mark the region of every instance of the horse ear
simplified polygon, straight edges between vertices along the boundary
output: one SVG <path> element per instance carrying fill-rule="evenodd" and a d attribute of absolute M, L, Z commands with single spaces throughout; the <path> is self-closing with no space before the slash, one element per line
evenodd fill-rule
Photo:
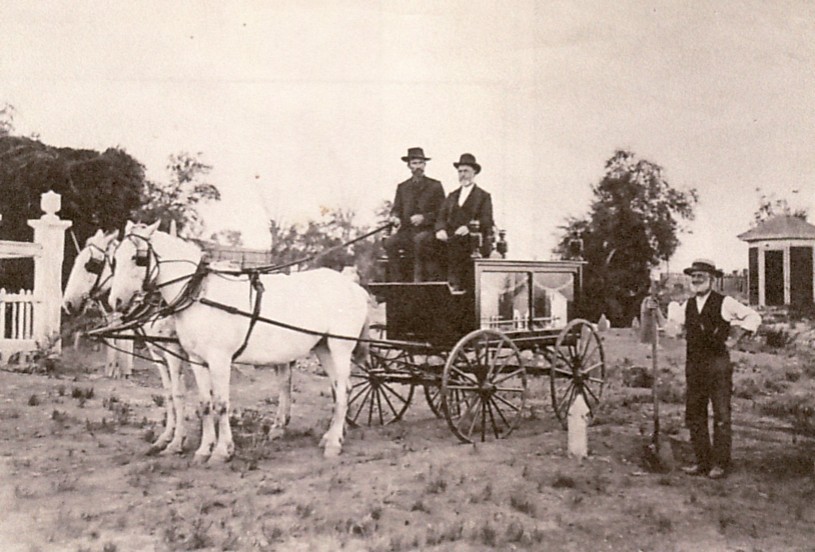
<path fill-rule="evenodd" d="M 158 220 L 146 228 L 146 233 L 149 237 L 150 236 L 157 230 L 159 226 L 161 221 L 159 220 Z"/>
<path fill-rule="evenodd" d="M 98 228 L 94 236 L 94 237 L 99 238 L 104 237 L 104 233 L 102 229 L 100 228 L 99 230 Z"/>
<path fill-rule="evenodd" d="M 114 230 L 113 231 L 109 233 L 104 236 L 104 242 L 107 246 L 109 244 L 118 237 L 119 230 Z"/>
<path fill-rule="evenodd" d="M 125 227 L 125 235 L 130 234 L 135 224 L 130 220 L 128 220 Z"/>

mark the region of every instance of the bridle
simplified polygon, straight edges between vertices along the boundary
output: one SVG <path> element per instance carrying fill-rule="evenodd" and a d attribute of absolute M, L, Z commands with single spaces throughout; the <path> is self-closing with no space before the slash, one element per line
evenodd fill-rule
<path fill-rule="evenodd" d="M 92 243 L 86 245 L 91 253 L 89 260 L 85 263 L 84 267 L 87 273 L 97 276 L 89 291 L 88 296 L 92 299 L 97 300 L 101 292 L 112 277 L 115 266 L 115 260 L 107 251 Z M 103 281 L 102 276 L 107 265 L 110 269 L 110 273 Z M 101 259 L 93 257 L 94 250 L 100 252 L 102 256 Z"/>

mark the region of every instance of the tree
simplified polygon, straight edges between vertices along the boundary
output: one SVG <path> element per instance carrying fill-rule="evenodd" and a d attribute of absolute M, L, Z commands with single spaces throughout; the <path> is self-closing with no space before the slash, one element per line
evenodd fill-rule
<path fill-rule="evenodd" d="M 179 235 L 183 237 L 200 237 L 203 231 L 203 219 L 197 207 L 207 202 L 220 200 L 220 193 L 216 186 L 202 181 L 212 168 L 201 160 L 202 155 L 200 152 L 194 155 L 186 152 L 181 152 L 170 156 L 166 167 L 170 177 L 167 182 L 146 181 L 141 196 L 141 204 L 133 213 L 134 219 L 144 222 L 162 221 L 161 229 L 168 230 L 171 220 L 175 220 Z"/>
<path fill-rule="evenodd" d="M 15 108 L 10 104 L 6 102 L 0 109 L 0 137 L 11 135 L 14 131 L 14 118 Z"/>
<path fill-rule="evenodd" d="M 212 234 L 209 239 L 209 241 L 233 247 L 243 247 L 243 241 L 241 232 L 237 230 L 225 229 Z"/>
<path fill-rule="evenodd" d="M 555 251 L 567 259 L 582 258 L 587 261 L 584 274 L 582 302 L 579 306 L 584 316 L 595 319 L 603 313 L 616 325 L 627 324 L 638 312 L 638 305 L 649 289 L 649 273 L 651 268 L 672 256 L 679 244 L 680 220 L 693 220 L 698 196 L 696 190 L 681 191 L 672 187 L 665 178 L 661 167 L 649 161 L 637 159 L 634 153 L 619 149 L 606 163 L 604 176 L 597 186 L 592 186 L 594 197 L 588 214 L 584 217 L 569 217 L 561 228 L 562 236 Z M 582 241 L 582 252 L 576 251 L 574 245 L 578 240 Z"/>
<path fill-rule="evenodd" d="M 786 198 L 776 198 L 774 194 L 767 195 L 761 191 L 761 188 L 757 188 L 756 192 L 760 193 L 759 206 L 753 216 L 753 227 L 776 215 L 786 215 L 795 217 L 800 219 L 806 221 L 808 217 L 808 212 L 806 208 L 792 208 Z M 797 193 L 796 189 L 793 193 Z"/>
<path fill-rule="evenodd" d="M 52 147 L 33 139 L 9 135 L 0 137 L 0 197 L 4 198 L 0 206 L 3 218 L 0 228 L 0 240 L 31 241 L 33 233 L 26 220 L 40 217 L 40 195 L 52 189 L 63 196 L 60 217 L 73 222 L 72 230 L 81 242 L 100 228 L 111 230 L 122 227 L 133 209 L 139 206 L 139 193 L 144 180 L 144 167 L 122 149 L 110 148 L 102 152 Z M 0 267 L 0 287 L 29 288 L 32 284 L 33 267 L 28 259 L 4 261 Z M 63 275 L 64 282 L 77 254 L 71 239 L 67 239 Z"/>
<path fill-rule="evenodd" d="M 318 255 L 318 257 L 300 266 L 301 268 L 327 267 L 339 270 L 346 266 L 353 265 L 357 267 L 360 278 L 363 283 L 379 277 L 376 260 L 382 253 L 381 241 L 377 235 L 347 247 L 338 247 L 369 231 L 367 226 L 357 224 L 355 211 L 345 209 L 323 209 L 319 220 L 309 220 L 305 226 L 281 223 L 274 220 L 268 221 L 272 242 L 272 254 L 276 264 L 284 264 Z"/>

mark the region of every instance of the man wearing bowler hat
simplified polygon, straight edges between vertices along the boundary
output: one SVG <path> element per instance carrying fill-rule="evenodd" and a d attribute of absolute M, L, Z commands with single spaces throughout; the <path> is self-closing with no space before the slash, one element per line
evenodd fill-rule
<path fill-rule="evenodd" d="M 757 330 L 761 322 L 760 316 L 754 310 L 729 297 L 712 290 L 714 278 L 720 278 L 723 274 L 710 259 L 697 259 L 683 272 L 691 277 L 691 288 L 694 295 L 688 299 L 684 309 L 677 309 L 674 321 L 686 327 L 686 419 L 697 464 L 682 469 L 690 475 L 705 475 L 714 479 L 725 477 L 729 470 L 731 457 L 731 414 L 732 368 L 729 357 L 728 349 L 739 342 L 744 336 Z M 713 417 L 713 439 L 711 443 L 708 425 L 708 403 L 712 403 Z M 731 326 L 735 328 L 732 337 Z"/>
<path fill-rule="evenodd" d="M 481 171 L 481 167 L 476 160 L 475 156 L 469 153 L 463 153 L 458 162 L 452 163 L 458 172 L 460 187 L 453 191 L 444 201 L 435 223 L 436 233 L 435 237 L 440 242 L 447 243 L 448 280 L 454 289 L 461 289 L 472 252 L 472 243 L 470 234 L 469 223 L 474 220 L 479 221 L 479 230 L 482 236 L 480 254 L 485 257 L 489 256 L 491 247 L 491 235 L 493 227 L 493 213 L 491 195 L 475 184 L 475 178 Z"/>
<path fill-rule="evenodd" d="M 439 268 L 433 263 L 434 259 L 420 253 L 429 250 L 422 245 L 433 240 L 433 231 L 436 215 L 444 199 L 444 190 L 440 181 L 424 176 L 426 164 L 430 159 L 424 155 L 423 149 L 419 147 L 408 148 L 407 155 L 400 158 L 406 163 L 413 176 L 398 185 L 391 213 L 391 223 L 398 229 L 394 234 L 385 239 L 384 244 L 389 260 L 390 280 L 395 281 L 411 281 L 419 282 L 440 277 L 437 273 Z"/>

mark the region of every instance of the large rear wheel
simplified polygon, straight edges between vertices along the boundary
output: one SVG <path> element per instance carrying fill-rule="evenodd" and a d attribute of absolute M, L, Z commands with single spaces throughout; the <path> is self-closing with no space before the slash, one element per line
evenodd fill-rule
<path fill-rule="evenodd" d="M 527 390 L 526 371 L 518 348 L 504 333 L 493 329 L 481 329 L 469 333 L 458 342 L 449 356 L 443 372 L 441 392 L 443 413 L 451 430 L 463 442 L 470 443 L 476 440 L 485 441 L 488 437 L 501 438 L 510 434 L 518 426 L 525 403 Z"/>
<path fill-rule="evenodd" d="M 556 417 L 566 430 L 569 410 L 578 396 L 582 396 L 592 417 L 596 411 L 600 402 L 605 382 L 605 363 L 602 341 L 590 322 L 582 319 L 574 319 L 559 334 L 555 345 L 548 355 L 550 363 L 550 383 L 552 404 Z"/>

